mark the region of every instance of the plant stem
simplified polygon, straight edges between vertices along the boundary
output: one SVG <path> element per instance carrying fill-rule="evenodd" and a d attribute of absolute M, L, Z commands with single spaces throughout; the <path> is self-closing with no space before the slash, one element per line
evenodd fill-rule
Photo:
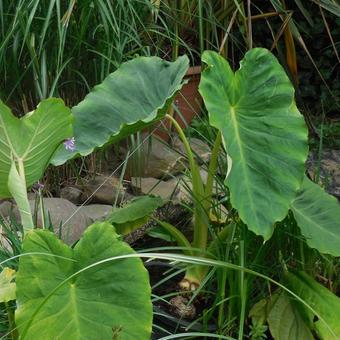
<path fill-rule="evenodd" d="M 194 236 L 193 247 L 196 248 L 202 249 L 202 253 L 201 256 L 203 256 L 207 246 L 208 228 L 209 223 L 208 216 L 209 202 L 205 199 L 205 195 L 203 182 L 200 174 L 199 169 L 195 161 L 194 156 L 183 130 L 174 118 L 168 114 L 164 116 L 168 118 L 176 129 L 179 136 L 182 141 L 188 157 L 190 172 L 191 170 L 193 192 L 194 206 Z"/>
<path fill-rule="evenodd" d="M 222 140 L 220 131 L 219 130 L 215 140 L 212 152 L 209 166 L 208 171 L 208 176 L 206 184 L 205 195 L 208 200 L 212 195 L 214 174 L 215 175 L 218 164 L 218 155 Z M 211 206 L 211 201 L 210 204 Z"/>
<path fill-rule="evenodd" d="M 196 165 L 193 154 L 188 141 L 183 131 L 183 130 L 177 122 L 171 115 L 167 114 L 164 116 L 168 119 L 169 119 L 176 129 L 178 134 L 184 145 L 187 155 L 189 162 L 190 169 L 192 172 Z"/>
<path fill-rule="evenodd" d="M 200 46 L 200 50 L 201 56 L 204 50 L 204 45 L 203 28 L 203 7 L 202 0 L 199 0 L 198 3 L 198 10 L 199 30 L 199 36 Z"/>
<path fill-rule="evenodd" d="M 226 288 L 227 270 L 223 269 L 221 269 L 221 277 L 219 281 L 220 283 L 218 291 L 219 293 L 219 298 L 220 302 L 218 308 L 218 326 L 219 332 L 222 332 L 222 328 L 223 322 L 225 315 L 225 297 L 226 291 L 225 293 Z"/>
<path fill-rule="evenodd" d="M 18 172 L 20 179 L 20 183 L 14 184 L 18 186 L 18 190 L 15 190 L 15 195 L 12 194 L 18 206 L 22 221 L 22 224 L 25 232 L 34 228 L 34 225 L 30 206 L 27 193 L 27 188 L 25 174 L 24 164 L 22 159 L 17 159 L 18 168 Z M 15 164 L 12 165 L 15 166 Z"/>
<path fill-rule="evenodd" d="M 241 310 L 240 314 L 239 331 L 239 335 L 238 339 L 240 340 L 244 339 L 244 325 L 245 317 L 246 297 L 246 291 L 245 276 L 245 272 L 241 270 L 240 275 L 240 287 L 239 287 L 241 302 Z M 241 265 L 243 269 L 244 268 L 245 262 L 245 254 L 244 239 L 240 241 L 240 267 Z M 242 226 L 243 231 L 245 226 Z M 241 233 L 244 234 L 243 232 Z"/>
<path fill-rule="evenodd" d="M 153 218 L 156 222 L 168 232 L 176 241 L 180 247 L 184 247 L 183 248 L 182 250 L 185 255 L 193 256 L 193 254 L 192 247 L 190 243 L 181 231 L 180 231 L 175 227 L 168 223 L 160 220 L 156 218 Z"/>
<path fill-rule="evenodd" d="M 13 311 L 11 307 L 9 306 L 8 302 L 4 302 L 9 324 L 10 332 L 11 339 L 14 340 L 18 338 L 18 334 L 16 330 L 14 318 Z"/>

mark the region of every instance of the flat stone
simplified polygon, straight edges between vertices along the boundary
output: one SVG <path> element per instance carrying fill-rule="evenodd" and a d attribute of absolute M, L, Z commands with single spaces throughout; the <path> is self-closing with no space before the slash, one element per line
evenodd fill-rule
<path fill-rule="evenodd" d="M 118 204 L 124 200 L 124 196 L 126 196 L 125 188 L 120 184 L 120 179 L 112 176 L 103 175 L 99 175 L 95 177 L 95 178 L 84 184 L 83 188 L 82 202 L 91 203 L 105 204 L 110 205 L 114 204 L 118 194 Z"/>
<path fill-rule="evenodd" d="M 112 212 L 113 207 L 111 205 L 95 204 L 89 204 L 91 205 L 86 205 L 81 207 L 80 211 L 84 214 L 93 222 L 98 221 L 102 221 L 106 219 L 108 215 Z"/>
<path fill-rule="evenodd" d="M 182 202 L 188 203 L 188 204 L 192 203 L 192 183 L 189 177 L 185 175 L 181 175 L 165 181 L 160 180 L 156 178 L 147 178 L 131 177 L 131 186 L 136 189 L 142 194 L 146 195 L 151 194 L 156 196 L 160 196 L 164 200 L 171 200 L 173 204 L 178 204 Z M 222 193 L 215 180 L 214 179 L 213 186 L 213 195 L 217 196 Z M 200 175 L 205 185 L 208 177 L 208 173 L 205 169 L 200 169 Z"/>
<path fill-rule="evenodd" d="M 143 178 L 131 177 L 131 186 L 136 189 L 140 191 L 143 195 L 149 195 L 149 194 L 161 197 L 164 200 L 176 200 L 176 197 L 179 192 L 178 179 L 174 178 L 167 181 L 163 181 L 155 178 Z"/>
<path fill-rule="evenodd" d="M 63 187 L 60 192 L 60 197 L 66 199 L 71 202 L 77 205 L 82 203 L 82 197 L 83 193 L 81 189 L 74 186 L 65 186 L 67 187 Z"/>

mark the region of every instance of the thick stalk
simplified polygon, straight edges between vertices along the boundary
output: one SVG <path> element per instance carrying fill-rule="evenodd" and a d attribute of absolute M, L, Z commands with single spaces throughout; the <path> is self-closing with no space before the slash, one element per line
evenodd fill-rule
<path fill-rule="evenodd" d="M 15 200 L 17 204 L 21 218 L 21 222 L 23 226 L 24 232 L 26 232 L 34 228 L 34 224 L 33 222 L 31 210 L 27 194 L 25 174 L 24 165 L 21 159 L 12 160 L 11 168 L 9 173 L 8 182 L 8 187 L 10 192 L 12 196 Z"/>
<path fill-rule="evenodd" d="M 179 246 L 183 248 L 182 250 L 184 254 L 189 256 L 193 256 L 193 254 L 192 247 L 190 243 L 187 239 L 182 232 L 175 227 L 168 223 L 160 220 L 156 218 L 153 218 L 156 222 L 168 232 L 176 241 Z"/>
<path fill-rule="evenodd" d="M 11 308 L 8 302 L 4 302 L 7 314 L 9 324 L 10 332 L 10 336 L 12 340 L 14 340 L 18 339 L 18 333 L 16 329 L 14 317 L 13 308 Z"/>
<path fill-rule="evenodd" d="M 186 272 L 185 278 L 183 280 L 180 284 L 181 287 L 189 290 L 193 290 L 197 288 L 200 284 L 207 274 L 209 269 L 207 266 L 197 265 L 193 265 L 188 268 Z M 228 241 L 228 244 L 233 239 L 236 225 L 232 223 L 223 228 L 217 235 L 215 239 L 211 243 L 208 248 L 205 256 L 213 259 L 215 258 L 219 258 L 219 247 L 221 243 Z M 229 256 L 229 247 L 228 245 L 226 254 L 228 259 Z"/>
<path fill-rule="evenodd" d="M 23 210 L 19 207 L 20 211 L 20 215 L 21 213 L 25 215 L 25 217 L 22 216 L 23 220 L 22 221 L 25 232 L 27 229 L 29 230 L 34 228 L 33 220 L 29 202 L 27 192 L 27 187 L 25 173 L 24 164 L 23 162 L 20 158 L 18 161 L 19 175 L 23 183 L 22 198 L 24 205 Z"/>
<path fill-rule="evenodd" d="M 211 205 L 211 199 L 213 188 L 213 184 L 214 176 L 215 176 L 218 164 L 218 155 L 220 148 L 222 140 L 220 131 L 219 130 L 214 143 L 214 144 L 210 160 L 210 162 L 208 170 L 208 176 L 205 190 L 205 194 L 206 198 L 210 201 L 210 207 Z"/>
<path fill-rule="evenodd" d="M 191 172 L 194 207 L 194 231 L 192 248 L 194 253 L 193 255 L 202 256 L 206 256 L 206 252 L 208 239 L 208 231 L 209 221 L 208 217 L 209 201 L 205 199 L 205 193 L 203 181 L 200 174 L 199 169 L 188 141 L 182 129 L 174 118 L 167 114 L 166 117 L 171 121 L 184 145 L 189 163 L 189 168 Z M 180 282 L 180 287 L 187 290 L 195 290 L 204 278 L 208 269 L 206 266 L 195 265 L 188 267 L 184 279 Z M 193 249 L 200 249 L 200 252 L 196 251 Z"/>
<path fill-rule="evenodd" d="M 207 247 L 208 229 L 209 222 L 208 217 L 208 209 L 209 207 L 208 202 L 205 198 L 204 188 L 202 179 L 200 175 L 199 169 L 195 161 L 193 153 L 191 149 L 188 141 L 182 129 L 174 118 L 168 114 L 165 116 L 171 121 L 184 145 L 187 155 L 192 178 L 192 182 L 194 205 L 194 234 L 193 247 L 197 248 L 202 250 L 201 254 L 197 254 L 203 256 Z"/>

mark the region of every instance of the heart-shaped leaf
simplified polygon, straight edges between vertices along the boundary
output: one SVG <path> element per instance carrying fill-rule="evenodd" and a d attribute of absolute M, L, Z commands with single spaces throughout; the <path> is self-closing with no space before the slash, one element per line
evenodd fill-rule
<path fill-rule="evenodd" d="M 12 162 L 13 160 L 16 164 L 20 161 L 24 166 L 26 185 L 30 186 L 40 179 L 53 154 L 61 142 L 72 135 L 72 116 L 70 110 L 66 107 L 61 99 L 51 98 L 41 102 L 38 106 L 36 110 L 26 115 L 20 119 L 15 117 L 4 103 L 0 101 L 0 198 L 10 197 L 11 195 L 7 184 Z"/>
<path fill-rule="evenodd" d="M 310 247 L 315 248 L 322 253 L 327 253 L 336 256 L 340 256 L 340 206 L 336 198 L 328 194 L 318 185 L 311 181 L 305 176 L 302 186 L 296 198 L 292 203 L 291 208 L 298 225 L 306 239 L 307 243 Z"/>
<path fill-rule="evenodd" d="M 105 259 L 126 254 L 130 254 L 134 251 L 125 243 L 119 240 L 112 226 L 108 222 L 101 223 L 97 222 L 88 228 L 81 239 L 73 249 L 58 240 L 53 233 L 42 230 L 31 231 L 27 234 L 23 244 L 24 253 L 36 252 L 48 254 L 24 256 L 20 258 L 19 267 L 16 280 L 18 308 L 16 314 L 16 323 L 19 328 L 20 335 L 28 340 L 64 339 L 62 340 L 93 339 L 120 339 L 124 340 L 137 339 L 149 339 L 151 334 L 152 316 L 151 291 L 147 273 L 141 260 L 137 258 L 120 259 L 100 264 L 82 272 L 68 281 L 70 276 L 85 267 Z M 65 280 L 67 281 L 46 300 L 47 296 Z"/>
<path fill-rule="evenodd" d="M 165 61 L 157 57 L 139 57 L 123 64 L 120 68 L 106 78 L 101 84 L 96 86 L 78 105 L 71 109 L 74 116 L 74 132 L 76 149 L 70 152 L 61 147 L 52 160 L 52 164 L 59 165 L 78 155 L 86 156 L 96 148 L 108 143 L 113 143 L 155 122 L 163 117 L 170 104 L 173 97 L 183 84 L 183 78 L 188 68 L 188 59 L 185 55 L 172 62 Z"/>
<path fill-rule="evenodd" d="M 240 69 L 234 73 L 225 59 L 216 53 L 208 51 L 203 54 L 202 59 L 207 65 L 201 79 L 200 90 L 209 113 L 211 124 L 222 132 L 223 139 L 226 150 L 232 160 L 232 167 L 226 183 L 230 191 L 231 203 L 238 211 L 241 218 L 251 230 L 267 239 L 272 235 L 274 223 L 281 220 L 287 215 L 290 205 L 301 185 L 304 172 L 304 163 L 307 157 L 307 130 L 303 117 L 299 112 L 294 101 L 294 89 L 287 76 L 275 57 L 267 50 L 261 47 L 248 51 L 241 63 Z"/>

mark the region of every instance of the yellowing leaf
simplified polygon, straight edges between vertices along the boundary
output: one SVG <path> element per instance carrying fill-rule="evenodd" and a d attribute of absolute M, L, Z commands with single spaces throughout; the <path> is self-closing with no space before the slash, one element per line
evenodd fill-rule
<path fill-rule="evenodd" d="M 16 298 L 16 283 L 12 282 L 15 276 L 16 271 L 10 268 L 6 267 L 5 267 L 1 273 L 0 274 L 0 302 L 6 302 L 17 299 Z"/>

